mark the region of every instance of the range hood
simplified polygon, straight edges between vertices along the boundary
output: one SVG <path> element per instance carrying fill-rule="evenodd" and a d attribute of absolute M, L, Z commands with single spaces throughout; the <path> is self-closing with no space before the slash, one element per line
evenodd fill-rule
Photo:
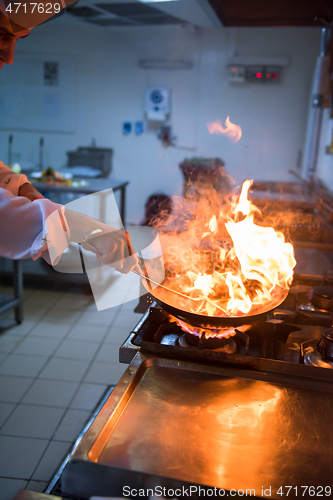
<path fill-rule="evenodd" d="M 67 10 L 69 14 L 67 21 L 71 20 L 73 25 L 84 22 L 93 25 L 103 27 L 129 27 L 167 25 L 190 25 L 205 28 L 216 27 L 220 27 L 221 23 L 207 0 L 179 0 L 175 1 L 147 0 L 79 0 L 72 8 Z"/>
<path fill-rule="evenodd" d="M 222 26 L 227 27 L 294 27 L 298 26 L 311 27 L 328 27 L 333 20 L 333 0 L 179 0 L 173 1 L 161 0 L 79 0 L 69 11 L 73 21 L 84 22 L 103 27 L 135 26 L 188 24 L 205 28 Z"/>
<path fill-rule="evenodd" d="M 208 0 L 220 21 L 226 27 L 280 27 L 313 26 L 328 27 L 329 23 L 333 20 L 333 0 L 229 0 Z"/>

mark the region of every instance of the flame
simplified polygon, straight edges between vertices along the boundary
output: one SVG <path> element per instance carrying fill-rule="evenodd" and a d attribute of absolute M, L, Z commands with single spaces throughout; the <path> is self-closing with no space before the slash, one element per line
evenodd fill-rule
<path fill-rule="evenodd" d="M 209 316 L 232 317 L 258 314 L 266 312 L 280 304 L 287 294 L 293 278 L 293 269 L 296 264 L 292 245 L 286 242 L 283 234 L 270 227 L 263 227 L 255 224 L 255 217 L 260 211 L 248 198 L 248 191 L 253 181 L 247 180 L 243 184 L 240 196 L 234 196 L 220 208 L 216 208 L 216 202 L 210 195 L 203 205 L 198 206 L 196 216 L 191 222 L 188 231 L 181 235 L 177 234 L 172 241 L 173 247 L 168 239 L 168 247 L 177 249 L 168 262 L 168 254 L 164 255 L 166 262 L 166 277 L 165 286 L 188 296 L 188 299 L 173 295 L 158 288 L 153 291 L 157 298 L 178 308 L 194 313 Z M 210 231 L 206 232 L 208 226 Z"/>
<path fill-rule="evenodd" d="M 227 273 L 226 279 L 226 283 L 228 287 L 230 298 L 227 305 L 227 311 L 240 311 L 244 313 L 248 313 L 252 307 L 252 303 L 250 298 L 247 293 L 246 289 L 240 277 L 241 276 L 234 276 L 230 273 Z"/>
<path fill-rule="evenodd" d="M 217 220 L 215 215 L 213 215 L 209 222 L 209 228 L 212 233 L 216 233 L 218 229 L 218 227 Z"/>
<path fill-rule="evenodd" d="M 234 214 L 241 213 L 245 216 L 250 214 L 251 210 L 253 211 L 255 210 L 260 213 L 260 210 L 256 207 L 250 202 L 247 197 L 248 191 L 251 186 L 253 181 L 251 180 L 246 180 L 243 184 L 241 192 L 238 203 L 235 207 L 233 211 Z"/>
<path fill-rule="evenodd" d="M 194 280 L 194 286 L 199 290 L 201 290 L 204 295 L 207 296 L 212 292 L 211 284 L 212 280 L 212 276 L 210 275 L 205 275 L 201 276 L 200 272 L 198 278 Z"/>
<path fill-rule="evenodd" d="M 225 122 L 226 129 L 224 128 L 220 120 L 216 120 L 215 122 L 207 123 L 207 127 L 210 134 L 223 134 L 227 136 L 231 140 L 235 143 L 239 141 L 242 135 L 242 130 L 240 126 L 232 123 L 228 116 Z"/>
<path fill-rule="evenodd" d="M 205 334 L 205 339 L 214 338 L 218 338 L 220 339 L 225 338 L 227 339 L 236 335 L 237 331 L 246 332 L 250 327 L 250 325 L 242 325 L 236 328 L 234 327 L 224 327 L 220 328 L 208 329 L 209 328 L 203 329 L 198 327 L 194 327 L 176 318 L 177 325 L 181 327 L 182 330 L 197 336 L 200 338 Z"/>

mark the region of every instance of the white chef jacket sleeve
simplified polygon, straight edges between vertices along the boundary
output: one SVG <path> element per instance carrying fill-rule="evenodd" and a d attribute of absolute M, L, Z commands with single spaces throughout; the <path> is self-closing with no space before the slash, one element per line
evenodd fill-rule
<path fill-rule="evenodd" d="M 17 174 L 15 173 L 1 161 L 0 162 L 0 187 L 9 191 L 17 197 L 19 189 L 21 185 L 29 182 L 26 176 L 22 174 Z"/>
<path fill-rule="evenodd" d="M 7 258 L 16 259 L 32 258 L 34 260 L 41 256 L 49 263 L 56 264 L 67 247 L 70 239 L 69 229 L 64 214 L 64 207 L 56 204 L 47 199 L 42 199 L 31 201 L 23 197 L 15 196 L 8 191 L 0 188 L 0 255 Z"/>

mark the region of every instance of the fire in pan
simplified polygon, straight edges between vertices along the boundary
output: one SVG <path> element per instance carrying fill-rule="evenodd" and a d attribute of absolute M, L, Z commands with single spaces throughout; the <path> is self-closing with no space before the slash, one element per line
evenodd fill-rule
<path fill-rule="evenodd" d="M 245 181 L 240 196 L 231 197 L 230 202 L 216 209 L 216 204 L 200 206 L 187 231 L 182 233 L 159 235 L 163 251 L 161 258 L 142 261 L 142 282 L 147 290 L 167 312 L 184 322 L 200 328 L 221 328 L 225 326 L 235 326 L 264 319 L 268 312 L 280 305 L 287 296 L 293 277 L 293 269 L 296 264 L 292 245 L 286 242 L 283 234 L 272 227 L 264 227 L 255 223 L 255 217 L 261 211 L 248 200 L 247 194 L 252 181 Z"/>

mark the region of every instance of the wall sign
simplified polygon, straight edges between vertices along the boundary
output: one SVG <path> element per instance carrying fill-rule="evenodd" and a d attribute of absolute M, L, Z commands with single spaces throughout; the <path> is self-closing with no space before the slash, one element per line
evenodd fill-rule
<path fill-rule="evenodd" d="M 74 133 L 74 112 L 73 61 L 69 56 L 47 56 L 34 54 L 30 55 L 16 54 L 15 59 L 15 64 L 8 66 L 4 66 L 0 74 L 0 128 L 46 132 Z"/>

